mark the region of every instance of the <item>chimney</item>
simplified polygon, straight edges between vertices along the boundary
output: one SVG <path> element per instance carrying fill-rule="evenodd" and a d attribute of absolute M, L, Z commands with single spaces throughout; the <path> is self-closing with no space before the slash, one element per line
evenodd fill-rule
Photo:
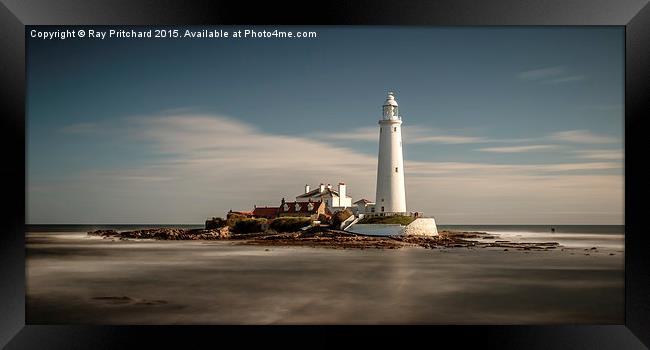
<path fill-rule="evenodd" d="M 346 187 L 345 183 L 341 182 L 338 185 L 338 190 L 340 198 L 345 199 L 346 197 Z"/>
<path fill-rule="evenodd" d="M 327 184 L 327 189 L 330 189 L 330 191 L 332 187 L 331 184 Z"/>
<path fill-rule="evenodd" d="M 306 184 L 305 187 L 305 193 L 308 193 L 310 190 L 310 186 Z"/>
<path fill-rule="evenodd" d="M 319 189 L 320 193 L 324 192 L 325 188 L 324 184 L 322 182 L 319 186 Z"/>

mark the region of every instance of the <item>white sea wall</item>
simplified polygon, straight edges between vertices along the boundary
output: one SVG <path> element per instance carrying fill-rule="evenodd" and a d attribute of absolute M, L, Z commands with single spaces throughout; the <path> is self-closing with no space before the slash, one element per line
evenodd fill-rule
<path fill-rule="evenodd" d="M 402 233 L 404 235 L 418 235 L 433 236 L 437 236 L 438 234 L 437 226 L 434 218 L 418 218 L 405 227 Z"/>

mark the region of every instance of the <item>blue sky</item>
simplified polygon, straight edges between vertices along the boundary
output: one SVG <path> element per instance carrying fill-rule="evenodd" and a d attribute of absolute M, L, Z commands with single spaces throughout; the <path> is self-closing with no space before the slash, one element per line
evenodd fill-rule
<path fill-rule="evenodd" d="M 27 209 L 28 223 L 197 223 L 231 209 L 249 209 L 254 204 L 277 204 L 280 198 L 298 195 L 305 184 L 347 182 L 353 199 L 374 197 L 377 145 L 377 122 L 387 90 L 395 90 L 403 120 L 408 209 L 426 212 L 444 224 L 623 224 L 623 44 L 623 27 L 273 27 L 286 30 L 317 30 L 317 39 L 188 39 L 28 40 L 27 163 Z"/>

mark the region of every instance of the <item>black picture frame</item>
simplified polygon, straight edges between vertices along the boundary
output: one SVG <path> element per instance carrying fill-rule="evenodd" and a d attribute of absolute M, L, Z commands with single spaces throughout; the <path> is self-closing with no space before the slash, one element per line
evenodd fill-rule
<path fill-rule="evenodd" d="M 256 342 L 264 346 L 347 345 L 337 335 L 355 336 L 367 346 L 378 344 L 404 347 L 415 340 L 432 347 L 451 341 L 454 347 L 467 345 L 508 349 L 643 349 L 650 344 L 650 259 L 646 254 L 650 241 L 642 226 L 644 195 L 647 191 L 644 146 L 645 117 L 650 108 L 650 7 L 647 0 L 582 0 L 567 1 L 503 0 L 487 1 L 459 0 L 398 2 L 385 0 L 293 2 L 289 3 L 268 2 L 135 0 L 99 1 L 0 0 L 0 70 L 3 107 L 1 120 L 3 164 L 0 171 L 4 192 L 4 203 L 0 250 L 0 345 L 10 349 L 37 348 L 67 349 L 76 348 L 110 349 L 114 348 L 191 347 L 205 341 L 215 347 L 234 341 L 241 347 Z M 25 25 L 107 25 L 111 24 L 147 25 L 220 24 L 299 25 L 317 24 L 406 25 L 604 25 L 625 26 L 625 323 L 621 325 L 501 326 L 407 326 L 387 327 L 303 326 L 257 327 L 213 326 L 61 326 L 25 325 L 25 92 Z"/>

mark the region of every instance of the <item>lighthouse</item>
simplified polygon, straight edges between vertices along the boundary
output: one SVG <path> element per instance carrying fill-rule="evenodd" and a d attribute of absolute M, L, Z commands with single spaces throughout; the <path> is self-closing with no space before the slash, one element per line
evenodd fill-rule
<path fill-rule="evenodd" d="M 382 119 L 378 122 L 380 127 L 376 196 L 375 212 L 379 215 L 407 214 L 406 206 L 401 129 L 402 120 L 398 110 L 398 105 L 393 92 L 389 92 L 385 102 L 382 108 Z"/>

